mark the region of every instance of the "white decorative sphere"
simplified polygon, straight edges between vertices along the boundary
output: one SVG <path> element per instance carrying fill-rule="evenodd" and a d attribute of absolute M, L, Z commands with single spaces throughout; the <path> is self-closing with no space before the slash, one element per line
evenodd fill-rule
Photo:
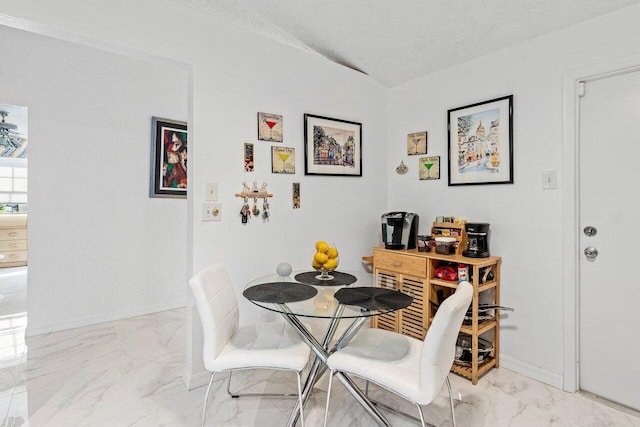
<path fill-rule="evenodd" d="M 292 270 L 292 265 L 286 262 L 281 262 L 283 263 L 278 264 L 276 268 L 276 271 L 279 276 L 283 277 L 287 277 L 291 274 Z"/>

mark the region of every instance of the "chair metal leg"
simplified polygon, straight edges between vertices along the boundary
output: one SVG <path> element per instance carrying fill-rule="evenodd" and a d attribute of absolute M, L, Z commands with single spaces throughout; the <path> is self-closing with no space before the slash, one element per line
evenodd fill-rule
<path fill-rule="evenodd" d="M 328 385 L 327 395 L 325 411 L 324 418 L 324 422 L 323 426 L 325 427 L 327 426 L 328 412 L 329 412 L 330 396 L 332 387 L 332 383 L 334 372 L 334 370 L 331 370 L 330 373 Z"/>
<path fill-rule="evenodd" d="M 452 427 L 456 427 L 455 413 L 454 410 L 454 402 L 452 394 L 452 391 L 450 383 L 448 376 L 446 378 L 446 382 L 448 390 L 449 396 L 451 413 L 452 421 Z"/>
<path fill-rule="evenodd" d="M 369 398 L 370 401 L 376 406 L 384 409 L 395 414 L 411 420 L 422 424 L 422 420 L 405 412 L 396 409 L 373 399 Z M 427 427 L 435 427 L 428 423 L 425 423 Z M 418 403 L 412 402 L 416 405 Z"/>
<path fill-rule="evenodd" d="M 369 380 L 365 380 L 365 395 L 370 399 L 368 400 L 376 406 L 384 409 L 395 414 L 406 418 L 419 423 L 424 427 L 435 427 L 434 425 L 429 423 L 425 421 L 424 415 L 422 411 L 422 407 L 417 403 L 412 401 L 417 407 L 419 412 L 420 418 L 418 418 L 405 412 L 396 409 L 374 399 L 368 396 Z M 386 390 L 388 391 L 395 394 L 392 390 Z M 454 427 L 455 427 L 455 420 L 454 422 Z M 451 399 L 451 392 L 450 397 Z M 448 383 L 448 377 L 447 380 Z"/>
<path fill-rule="evenodd" d="M 209 384 L 206 392 L 204 401 L 203 405 L 202 420 L 202 427 L 206 426 L 205 425 L 206 413 L 209 395 L 212 385 L 215 374 L 215 372 L 212 372 Z"/>
<path fill-rule="evenodd" d="M 417 403 L 414 404 L 417 406 L 420 417 L 421 426 L 424 427 L 426 427 L 426 422 L 424 418 L 424 413 L 423 415 L 422 407 Z"/>
<path fill-rule="evenodd" d="M 304 427 L 304 408 L 302 402 L 302 386 L 301 373 L 300 371 L 296 371 L 297 376 L 298 394 L 298 404 L 300 408 L 300 413 L 301 427 Z"/>
<path fill-rule="evenodd" d="M 227 392 L 231 398 L 248 397 L 297 397 L 298 395 L 294 393 L 239 393 L 231 392 L 230 390 L 232 371 L 229 371 L 229 374 L 227 384 Z"/>

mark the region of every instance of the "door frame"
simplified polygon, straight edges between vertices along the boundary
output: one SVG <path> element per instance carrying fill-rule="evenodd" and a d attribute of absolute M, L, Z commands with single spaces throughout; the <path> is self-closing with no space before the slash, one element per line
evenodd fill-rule
<path fill-rule="evenodd" d="M 563 184 L 564 189 L 562 198 L 563 256 L 563 391 L 576 392 L 580 389 L 579 374 L 579 321 L 578 300 L 580 280 L 579 273 L 580 254 L 578 245 L 579 241 L 579 170 L 580 112 L 580 103 L 579 86 L 581 82 L 588 82 L 616 76 L 640 70 L 640 54 L 626 58 L 576 69 L 564 73 L 563 78 Z"/>

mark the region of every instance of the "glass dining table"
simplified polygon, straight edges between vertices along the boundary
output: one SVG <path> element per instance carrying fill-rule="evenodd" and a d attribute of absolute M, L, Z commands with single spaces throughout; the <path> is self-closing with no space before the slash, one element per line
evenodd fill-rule
<path fill-rule="evenodd" d="M 244 297 L 259 307 L 278 313 L 289 323 L 311 349 L 315 355 L 302 391 L 302 401 L 304 405 L 312 392 L 314 386 L 327 369 L 327 359 L 334 352 L 346 346 L 359 330 L 371 317 L 405 308 L 411 304 L 413 298 L 401 292 L 378 286 L 374 283 L 370 273 L 364 272 L 330 272 L 330 280 L 321 280 L 318 271 L 297 271 L 286 277 L 275 274 L 265 275 L 249 282 L 243 292 Z M 348 391 L 381 426 L 390 426 L 389 422 L 358 386 L 345 373 L 339 373 L 335 376 L 340 380 Z M 327 319 L 328 325 L 321 339 L 317 339 L 304 323 L 304 318 Z M 299 402 L 297 403 L 289 419 L 288 426 L 295 426 L 300 414 Z M 334 340 L 341 319 L 352 321 L 340 337 Z"/>

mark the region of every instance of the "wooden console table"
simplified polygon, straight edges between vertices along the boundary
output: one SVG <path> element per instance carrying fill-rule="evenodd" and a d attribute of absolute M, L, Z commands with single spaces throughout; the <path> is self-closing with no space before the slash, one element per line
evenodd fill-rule
<path fill-rule="evenodd" d="M 478 306 L 481 294 L 485 303 L 500 305 L 500 272 L 501 258 L 494 256 L 483 258 L 468 258 L 461 255 L 443 255 L 432 252 L 420 252 L 416 249 L 408 250 L 388 250 L 381 247 L 373 248 L 373 268 L 374 278 L 378 285 L 402 291 L 415 297 L 413 303 L 403 310 L 379 316 L 373 319 L 373 327 L 394 331 L 423 340 L 441 300 L 453 293 L 458 285 L 458 281 L 445 281 L 434 276 L 437 266 L 465 264 L 468 268 L 474 290 L 471 319 L 463 324 L 460 332 L 469 335 L 472 345 L 470 363 L 455 362 L 451 371 L 471 380 L 475 386 L 480 376 L 499 364 L 499 312 L 494 310 L 494 316 L 480 320 L 478 316 Z M 494 350 L 478 364 L 479 339 L 483 335 L 486 340 L 492 343 Z"/>

